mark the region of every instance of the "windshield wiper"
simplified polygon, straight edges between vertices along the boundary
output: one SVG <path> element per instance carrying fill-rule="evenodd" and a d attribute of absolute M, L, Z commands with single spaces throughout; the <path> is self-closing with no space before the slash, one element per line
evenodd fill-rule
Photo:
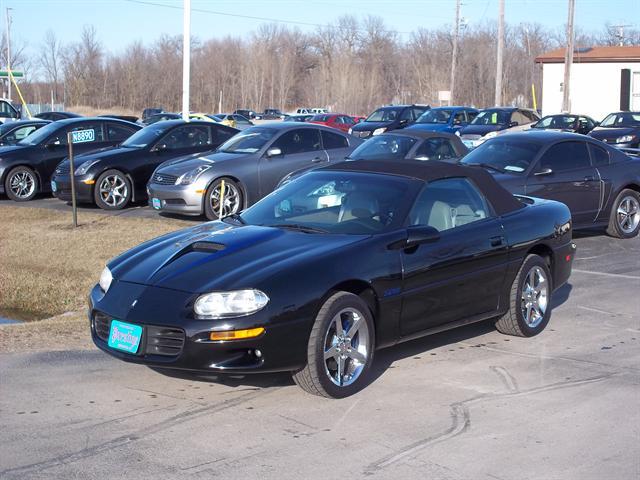
<path fill-rule="evenodd" d="M 273 224 L 271 225 L 266 225 L 267 227 L 288 229 L 300 231 L 306 233 L 329 233 L 328 231 L 323 229 L 306 225 L 296 224 Z"/>
<path fill-rule="evenodd" d="M 234 222 L 238 224 L 246 225 L 247 223 L 241 216 L 241 215 L 236 213 L 232 213 L 232 214 L 226 216 L 221 219 L 221 220 L 226 223 L 230 223 L 225 221 L 227 220 L 227 219 L 236 221 Z"/>
<path fill-rule="evenodd" d="M 466 164 L 485 168 L 495 171 L 499 173 L 504 173 L 506 172 L 502 169 L 493 165 L 486 163 L 475 163 L 471 164 Z"/>

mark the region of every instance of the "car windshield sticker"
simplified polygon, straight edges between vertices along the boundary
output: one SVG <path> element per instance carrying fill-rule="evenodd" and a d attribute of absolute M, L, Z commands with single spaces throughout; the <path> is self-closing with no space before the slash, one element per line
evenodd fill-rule
<path fill-rule="evenodd" d="M 86 130 L 72 131 L 72 143 L 82 143 L 91 142 L 95 141 L 95 129 L 84 129 Z"/>

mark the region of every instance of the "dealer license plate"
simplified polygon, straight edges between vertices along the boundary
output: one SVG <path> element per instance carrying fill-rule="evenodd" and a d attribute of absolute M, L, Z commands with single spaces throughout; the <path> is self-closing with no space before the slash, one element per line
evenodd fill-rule
<path fill-rule="evenodd" d="M 51 186 L 52 192 L 56 192 L 57 191 L 57 187 L 56 182 L 52 180 L 51 182 Z"/>
<path fill-rule="evenodd" d="M 152 200 L 152 204 L 153 208 L 158 210 L 161 209 L 161 200 L 157 198 L 153 198 Z"/>
<path fill-rule="evenodd" d="M 141 326 L 122 322 L 114 319 L 111 323 L 108 345 L 109 347 L 129 353 L 134 354 L 138 351 L 138 349 L 143 331 Z"/>

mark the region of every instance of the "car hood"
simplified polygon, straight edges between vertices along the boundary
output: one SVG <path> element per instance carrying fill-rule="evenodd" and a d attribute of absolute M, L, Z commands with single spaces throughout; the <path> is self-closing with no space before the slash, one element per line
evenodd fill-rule
<path fill-rule="evenodd" d="M 502 130 L 507 126 L 499 124 L 500 125 L 470 125 L 463 128 L 460 132 L 461 135 L 469 134 L 470 135 L 478 135 L 483 136 L 490 132 Z"/>
<path fill-rule="evenodd" d="M 452 131 L 452 127 L 448 124 L 424 123 L 416 123 L 406 128 L 406 130 L 423 131 L 448 132 Z"/>
<path fill-rule="evenodd" d="M 596 139 L 613 138 L 617 138 L 626 135 L 633 134 L 637 134 L 640 130 L 640 128 L 628 127 L 597 127 L 591 131 L 589 135 Z"/>
<path fill-rule="evenodd" d="M 176 175 L 178 176 L 194 169 L 202 165 L 212 165 L 216 163 L 224 162 L 246 157 L 246 154 L 240 154 L 222 153 L 216 153 L 207 155 L 199 154 L 193 154 L 169 160 L 163 163 L 156 169 L 156 173 L 161 173 L 169 175 Z"/>
<path fill-rule="evenodd" d="M 275 228 L 247 225 L 236 226 L 218 221 L 207 223 L 158 238 L 142 244 L 111 261 L 109 265 L 115 280 L 194 293 L 201 293 L 209 291 L 256 287 L 272 275 L 281 274 L 288 269 L 300 268 L 303 263 L 310 259 L 316 260 L 334 251 L 343 251 L 347 246 L 370 237 L 354 235 L 311 234 Z"/>
<path fill-rule="evenodd" d="M 74 156 L 74 167 L 78 167 L 84 163 L 90 161 L 118 158 L 130 155 L 141 151 L 137 149 L 125 148 L 117 146 L 113 146 L 111 147 L 107 147 L 89 152 L 81 155 Z M 69 163 L 69 159 L 65 159 L 59 165 L 65 165 Z"/>
<path fill-rule="evenodd" d="M 363 122 L 358 123 L 351 127 L 353 131 L 371 131 L 375 130 L 379 128 L 384 128 L 389 126 L 394 122 Z"/>

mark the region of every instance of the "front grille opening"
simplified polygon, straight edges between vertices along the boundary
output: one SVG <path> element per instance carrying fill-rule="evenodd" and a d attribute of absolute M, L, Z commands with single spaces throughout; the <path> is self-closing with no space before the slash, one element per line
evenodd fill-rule
<path fill-rule="evenodd" d="M 146 343 L 145 354 L 168 356 L 176 356 L 180 354 L 184 345 L 185 335 L 183 330 L 169 327 L 153 326 L 145 326 L 146 332 Z"/>
<path fill-rule="evenodd" d="M 109 337 L 112 318 L 100 312 L 96 312 L 94 316 L 94 329 L 97 336 L 103 341 L 107 342 Z"/>

